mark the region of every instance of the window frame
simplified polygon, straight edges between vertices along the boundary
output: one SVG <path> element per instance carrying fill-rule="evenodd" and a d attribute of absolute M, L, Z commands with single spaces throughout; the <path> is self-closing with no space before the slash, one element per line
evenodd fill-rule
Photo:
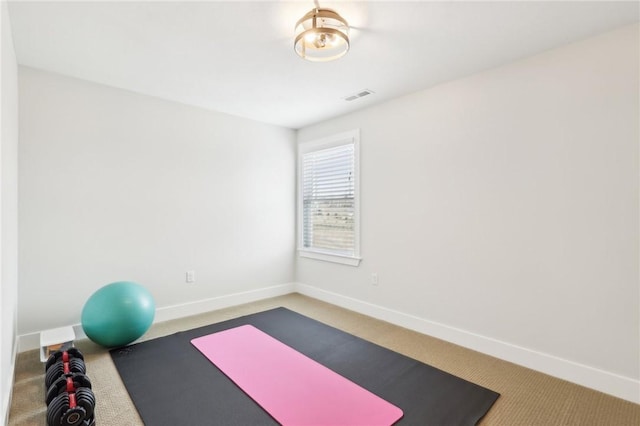
<path fill-rule="evenodd" d="M 300 143 L 298 147 L 297 176 L 297 229 L 297 252 L 300 257 L 308 258 L 353 266 L 358 266 L 361 260 L 360 253 L 360 156 L 359 148 L 360 140 L 360 132 L 358 128 L 350 131 L 337 134 L 324 138 Z M 354 255 L 347 255 L 326 250 L 309 248 L 305 248 L 303 241 L 304 236 L 303 193 L 303 156 L 307 153 L 335 147 L 349 144 L 353 144 L 354 150 L 354 250 Z"/>

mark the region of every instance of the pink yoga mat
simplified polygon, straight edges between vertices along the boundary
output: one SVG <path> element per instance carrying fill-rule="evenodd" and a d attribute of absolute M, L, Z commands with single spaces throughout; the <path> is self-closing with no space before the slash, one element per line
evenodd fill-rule
<path fill-rule="evenodd" d="M 283 426 L 305 426 L 309 425 L 328 426 L 363 426 L 392 425 L 403 416 L 402 410 L 254 327 L 250 325 L 244 325 L 191 340 L 191 343 L 247 394 Z"/>

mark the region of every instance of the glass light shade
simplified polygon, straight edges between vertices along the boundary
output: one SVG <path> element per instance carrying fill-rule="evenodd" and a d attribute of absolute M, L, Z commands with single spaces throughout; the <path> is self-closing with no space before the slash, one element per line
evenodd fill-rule
<path fill-rule="evenodd" d="M 345 55 L 349 49 L 348 26 L 346 20 L 333 10 L 327 9 L 315 8 L 303 16 L 297 23 L 295 29 L 295 36 L 294 49 L 298 55 L 307 60 L 319 62 L 335 60 Z"/>

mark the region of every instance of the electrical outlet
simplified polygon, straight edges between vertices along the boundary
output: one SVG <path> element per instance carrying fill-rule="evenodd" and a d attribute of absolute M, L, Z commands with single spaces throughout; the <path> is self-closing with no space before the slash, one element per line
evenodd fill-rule
<path fill-rule="evenodd" d="M 195 271 L 191 270 L 186 272 L 186 282 L 189 283 L 194 283 L 195 281 Z"/>
<path fill-rule="evenodd" d="M 378 274 L 376 273 L 372 273 L 371 276 L 371 284 L 374 286 L 378 286 L 379 282 L 378 281 Z"/>

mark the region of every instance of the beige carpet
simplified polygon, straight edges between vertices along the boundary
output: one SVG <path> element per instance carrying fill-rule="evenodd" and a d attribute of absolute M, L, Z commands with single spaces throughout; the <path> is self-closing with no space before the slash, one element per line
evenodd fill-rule
<path fill-rule="evenodd" d="M 640 426 L 640 406 L 476 352 L 297 294 L 284 296 L 178 320 L 155 324 L 141 341 L 276 307 L 283 306 L 365 339 L 426 363 L 498 392 L 502 395 L 483 420 L 481 425 L 565 425 Z M 143 425 L 124 387 L 107 351 L 87 340 L 81 340 L 75 344 L 85 355 L 88 375 L 92 382 L 97 401 L 96 417 L 98 426 Z M 44 368 L 37 351 L 29 351 L 18 355 L 9 425 L 46 425 L 46 407 L 44 401 Z"/>

